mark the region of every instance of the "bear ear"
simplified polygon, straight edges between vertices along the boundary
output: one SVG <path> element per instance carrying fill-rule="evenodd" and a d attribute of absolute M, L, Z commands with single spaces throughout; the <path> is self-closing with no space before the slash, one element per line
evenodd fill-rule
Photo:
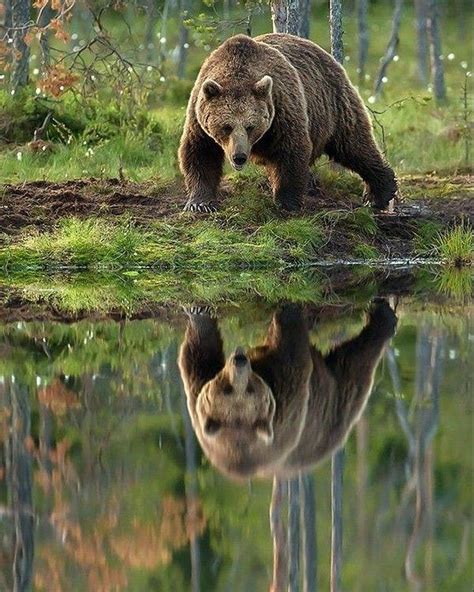
<path fill-rule="evenodd" d="M 264 98 L 271 95 L 272 91 L 273 84 L 273 80 L 270 76 L 266 75 L 258 81 L 255 85 L 254 90 L 257 97 Z"/>
<path fill-rule="evenodd" d="M 206 99 L 210 99 L 217 96 L 221 94 L 223 90 L 222 86 L 215 81 L 211 79 L 206 79 L 202 86 L 202 90 Z"/>
<path fill-rule="evenodd" d="M 256 434 L 259 440 L 262 440 L 264 444 L 269 445 L 273 442 L 274 433 L 273 432 L 273 428 L 270 421 L 264 420 L 258 420 L 255 425 Z"/>

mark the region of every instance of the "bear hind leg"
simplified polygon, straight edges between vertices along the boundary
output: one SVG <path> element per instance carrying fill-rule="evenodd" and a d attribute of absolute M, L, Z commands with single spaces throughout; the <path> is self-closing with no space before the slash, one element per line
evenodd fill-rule
<path fill-rule="evenodd" d="M 331 141 L 325 150 L 329 157 L 338 163 L 360 175 L 366 184 L 365 194 L 374 209 L 381 210 L 387 209 L 392 201 L 398 196 L 398 185 L 394 171 L 386 161 L 379 149 L 371 133 L 360 130 L 341 140 L 340 137 L 337 142 Z"/>

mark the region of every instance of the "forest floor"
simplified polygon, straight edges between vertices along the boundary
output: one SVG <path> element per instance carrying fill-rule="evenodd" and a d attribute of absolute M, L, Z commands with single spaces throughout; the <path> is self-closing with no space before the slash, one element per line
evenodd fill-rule
<path fill-rule="evenodd" d="M 362 203 L 362 188 L 358 178 L 332 171 L 333 178 L 323 179 L 323 193 L 317 198 L 308 197 L 301 213 L 287 216 L 275 209 L 266 180 L 261 177 L 228 179 L 224 184 L 219 211 L 211 215 L 184 213 L 185 192 L 182 183 L 134 182 L 116 179 L 87 179 L 63 182 L 36 181 L 3 186 L 0 192 L 0 322 L 39 320 L 75 321 L 84 318 L 146 318 L 166 315 L 182 305 L 198 303 L 220 307 L 230 303 L 250 302 L 257 297 L 273 304 L 285 300 L 323 305 L 345 297 L 366 299 L 378 295 L 408 295 L 418 292 L 465 306 L 472 295 L 474 196 L 474 177 L 466 172 L 404 176 L 400 180 L 403 198 L 392 214 L 376 214 Z"/>
<path fill-rule="evenodd" d="M 159 186 L 151 182 L 136 183 L 117 179 L 85 179 L 60 182 L 37 181 L 14 185 L 6 184 L 0 190 L 0 228 L 3 233 L 3 241 L 0 233 L 0 249 L 10 247 L 33 233 L 53 232 L 58 223 L 65 219 L 73 217 L 81 220 L 96 219 L 113 222 L 124 217 L 139 227 L 151 228 L 154 222 L 161 221 L 178 225 L 193 217 L 203 220 L 206 215 L 182 213 L 185 200 L 184 188 L 180 182 Z M 404 176 L 400 181 L 403 198 L 396 206 L 393 214 L 377 214 L 372 216 L 374 227 L 368 230 L 361 224 L 360 233 L 361 242 L 354 241 L 354 232 L 348 233 L 344 224 L 329 224 L 324 242 L 318 247 L 318 260 L 381 259 L 385 260 L 408 259 L 420 256 L 415 239 L 423 234 L 422 228 L 426 223 L 439 230 L 450 226 L 462 219 L 471 225 L 474 218 L 474 176 L 464 173 L 445 175 L 436 174 Z M 316 198 L 308 197 L 301 212 L 291 218 L 296 221 L 317 215 L 319 219 L 349 215 L 361 207 L 361 199 L 354 187 L 333 190 L 327 188 Z M 248 187 L 224 186 L 220 208 L 222 214 L 214 219 L 218 225 L 239 213 L 239 200 L 242 199 L 242 210 L 248 209 L 247 199 L 258 201 L 260 192 L 264 210 L 269 208 L 269 189 L 263 179 L 255 182 L 250 199 L 247 195 Z M 248 222 L 246 230 L 251 233 L 259 222 L 266 222 L 272 212 L 261 210 L 253 221 L 248 211 L 243 216 Z M 373 247 L 372 251 L 359 247 L 359 258 L 354 250 L 355 243 Z M 278 212 L 280 218 L 287 220 L 291 217 Z"/>

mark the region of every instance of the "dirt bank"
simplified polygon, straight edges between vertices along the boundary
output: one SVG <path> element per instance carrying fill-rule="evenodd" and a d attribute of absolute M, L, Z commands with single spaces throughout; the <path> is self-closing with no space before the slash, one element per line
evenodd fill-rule
<path fill-rule="evenodd" d="M 140 184 L 116 179 L 99 180 L 95 179 L 87 179 L 54 183 L 42 181 L 0 186 L 0 231 L 13 236 L 28 227 L 48 229 L 61 219 L 72 216 L 83 218 L 98 216 L 109 218 L 127 213 L 138 223 L 145 223 L 181 212 L 185 199 L 183 186 L 178 182 L 162 187 L 149 183 Z M 393 229 L 403 237 L 400 227 L 415 219 L 428 219 L 447 223 L 462 214 L 468 219 L 474 217 L 474 176 L 466 174 L 443 177 L 432 175 L 408 177 L 402 180 L 402 187 L 405 198 L 403 203 L 398 205 L 395 216 L 385 216 L 380 224 L 382 230 L 389 232 Z M 333 195 L 326 189 L 325 194 L 316 199 L 307 198 L 303 211 L 308 214 L 326 210 L 355 208 L 354 196 L 343 197 Z"/>

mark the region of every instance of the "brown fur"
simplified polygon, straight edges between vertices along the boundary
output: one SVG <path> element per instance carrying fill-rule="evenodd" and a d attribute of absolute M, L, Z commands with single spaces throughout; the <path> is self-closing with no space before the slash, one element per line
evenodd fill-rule
<path fill-rule="evenodd" d="M 179 365 L 186 392 L 189 411 L 196 434 L 206 455 L 217 468 L 229 476 L 240 478 L 251 476 L 290 476 L 313 465 L 342 445 L 351 429 L 363 410 L 371 389 L 374 373 L 386 343 L 393 336 L 397 318 L 385 301 L 379 301 L 371 308 L 367 325 L 357 337 L 335 349 L 325 357 L 310 344 L 308 330 L 302 310 L 296 306 L 285 306 L 274 315 L 264 344 L 248 352 L 237 371 L 235 357 L 244 355 L 240 348 L 225 361 L 223 353 L 223 345 L 216 321 L 205 315 L 191 315 L 180 354 Z"/>
<path fill-rule="evenodd" d="M 198 209 L 197 205 L 210 206 L 215 198 L 221 176 L 225 155 L 231 160 L 238 151 L 265 166 L 272 186 L 275 200 L 285 209 L 299 208 L 307 189 L 310 167 L 324 152 L 337 162 L 358 173 L 367 184 L 367 194 L 375 208 L 385 209 L 397 193 L 397 185 L 393 171 L 383 157 L 374 139 L 370 120 L 362 100 L 341 66 L 324 50 L 312 42 L 286 34 L 267 34 L 254 39 L 241 35 L 230 38 L 212 53 L 203 64 L 189 100 L 186 121 L 179 151 L 179 160 L 189 196 L 185 209 Z M 269 86 L 268 77 L 273 81 Z"/>

